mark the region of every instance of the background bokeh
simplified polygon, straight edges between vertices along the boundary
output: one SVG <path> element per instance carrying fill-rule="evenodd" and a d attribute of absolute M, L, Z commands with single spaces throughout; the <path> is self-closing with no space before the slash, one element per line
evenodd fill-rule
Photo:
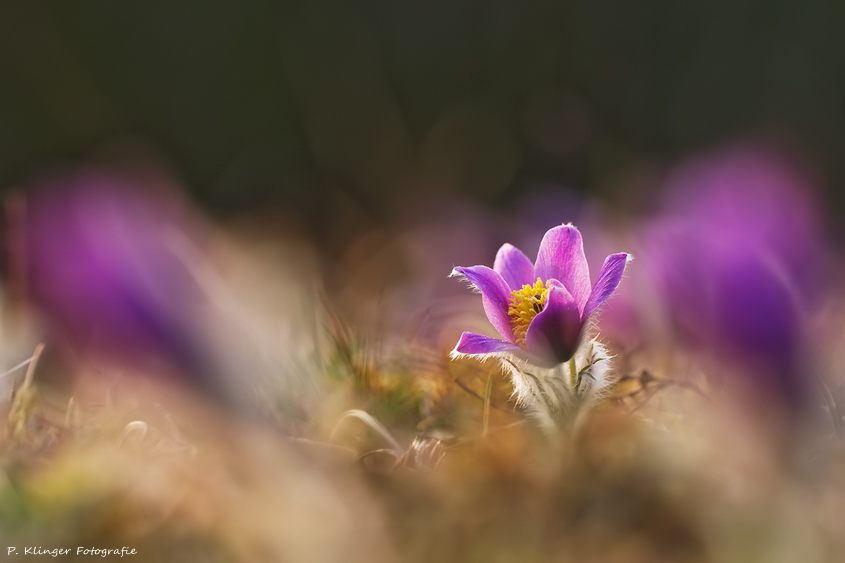
<path fill-rule="evenodd" d="M 538 185 L 557 184 L 594 193 L 624 208 L 639 205 L 653 175 L 681 156 L 738 137 L 763 137 L 790 144 L 820 169 L 831 219 L 842 219 L 842 196 L 832 188 L 844 180 L 845 130 L 845 51 L 841 31 L 845 7 L 821 0 L 796 3 L 743 1 L 648 2 L 547 0 L 345 2 L 337 0 L 139 2 L 11 0 L 0 4 L 0 186 L 7 188 L 54 164 L 86 158 L 119 147 L 147 148 L 165 160 L 200 203 L 221 216 L 274 208 L 330 248 L 348 235 L 392 222 L 395 203 L 431 191 L 447 192 L 504 209 Z"/>

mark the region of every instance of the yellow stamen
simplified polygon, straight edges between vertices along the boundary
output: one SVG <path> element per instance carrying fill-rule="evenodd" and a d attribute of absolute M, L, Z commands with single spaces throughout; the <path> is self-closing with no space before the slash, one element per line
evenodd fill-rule
<path fill-rule="evenodd" d="M 515 339 L 515 343 L 522 347 L 526 346 L 525 337 L 529 326 L 534 317 L 543 310 L 548 292 L 548 281 L 545 285 L 539 277 L 533 285 L 525 285 L 519 290 L 512 290 L 508 312 Z"/>

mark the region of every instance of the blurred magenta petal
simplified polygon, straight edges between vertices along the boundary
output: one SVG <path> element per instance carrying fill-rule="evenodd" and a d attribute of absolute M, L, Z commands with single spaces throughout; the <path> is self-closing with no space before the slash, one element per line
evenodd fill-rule
<path fill-rule="evenodd" d="M 583 326 L 576 302 L 568 290 L 558 280 L 549 280 L 549 290 L 543 310 L 536 315 L 529 326 L 526 336 L 526 341 L 528 350 L 539 357 L 549 359 L 551 364 L 565 362 L 572 357 L 579 343 Z"/>
<path fill-rule="evenodd" d="M 510 288 L 511 291 L 520 289 L 523 285 L 535 283 L 536 279 L 534 272 L 534 266 L 524 253 L 510 244 L 506 242 L 498 251 L 495 259 L 493 269 L 502 276 Z"/>
<path fill-rule="evenodd" d="M 484 309 L 487 316 L 490 321 L 504 339 L 509 342 L 513 342 L 513 331 L 508 315 L 508 302 L 510 291 L 507 284 L 497 272 L 485 266 L 474 266 L 472 267 L 457 267 L 453 270 L 466 278 L 471 284 L 481 292 Z"/>
<path fill-rule="evenodd" d="M 806 319 L 822 284 L 824 244 L 811 181 L 779 153 L 742 145 L 683 163 L 668 179 L 664 207 L 647 230 L 645 239 L 649 269 L 682 337 L 716 351 L 726 359 L 743 361 L 749 380 L 757 378 L 762 387 L 788 401 L 799 400 L 806 383 L 800 362 L 806 339 Z"/>
<path fill-rule="evenodd" d="M 781 153 L 751 146 L 738 146 L 683 163 L 667 180 L 664 217 L 685 227 L 681 237 L 702 240 L 703 235 L 712 239 L 704 245 L 709 252 L 766 254 L 785 268 L 791 282 L 807 296 L 819 282 L 822 248 L 821 216 L 815 199 L 815 191 L 811 179 Z M 699 232 L 686 232 L 694 229 Z"/>
<path fill-rule="evenodd" d="M 583 310 L 591 291 L 589 269 L 584 252 L 582 238 L 579 230 L 569 225 L 564 225 L 550 229 L 544 236 L 540 244 L 535 269 L 536 276 L 544 280 L 557 279 L 568 289 L 579 308 L 579 312 Z"/>
<path fill-rule="evenodd" d="M 158 186 L 141 183 L 99 170 L 80 170 L 41 182 L 28 192 L 27 205 L 14 240 L 22 240 L 20 278 L 26 282 L 27 294 L 58 337 L 82 354 L 93 354 L 131 363 L 136 366 L 174 371 L 187 378 L 199 378 L 204 360 L 201 348 L 196 340 L 196 310 L 203 302 L 203 295 L 189 269 L 174 249 L 192 237 L 192 230 L 173 194 Z"/>

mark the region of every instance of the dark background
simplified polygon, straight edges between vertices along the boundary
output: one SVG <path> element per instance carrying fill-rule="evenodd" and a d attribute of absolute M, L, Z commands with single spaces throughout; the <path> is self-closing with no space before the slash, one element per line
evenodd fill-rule
<path fill-rule="evenodd" d="M 820 170 L 832 220 L 841 219 L 842 199 L 836 188 L 845 176 L 845 63 L 844 4 L 832 1 L 675 0 L 482 0 L 297 1 L 129 0 L 0 1 L 0 185 L 7 189 L 56 164 L 83 161 L 112 146 L 143 146 L 162 157 L 200 203 L 218 216 L 275 208 L 318 231 L 337 222 L 352 209 L 366 222 L 389 223 L 393 205 L 423 191 L 442 192 L 504 209 L 533 185 L 553 183 L 596 193 L 620 205 L 636 205 L 645 177 L 691 152 L 750 136 L 783 141 L 810 158 Z"/>

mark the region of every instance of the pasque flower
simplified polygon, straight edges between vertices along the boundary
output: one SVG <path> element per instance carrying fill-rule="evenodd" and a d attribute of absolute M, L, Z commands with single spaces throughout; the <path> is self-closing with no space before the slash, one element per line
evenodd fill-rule
<path fill-rule="evenodd" d="M 538 367 L 551 367 L 569 361 L 576 353 L 589 317 L 613 292 L 620 283 L 629 255 L 624 252 L 607 256 L 594 287 L 591 283 L 589 268 L 585 257 L 581 233 L 572 224 L 553 227 L 544 235 L 534 265 L 520 250 L 507 243 L 499 249 L 492 269 L 482 265 L 454 268 L 452 275 L 465 277 L 481 294 L 485 313 L 500 335 L 499 339 L 464 331 L 452 355 L 513 356 Z"/>

